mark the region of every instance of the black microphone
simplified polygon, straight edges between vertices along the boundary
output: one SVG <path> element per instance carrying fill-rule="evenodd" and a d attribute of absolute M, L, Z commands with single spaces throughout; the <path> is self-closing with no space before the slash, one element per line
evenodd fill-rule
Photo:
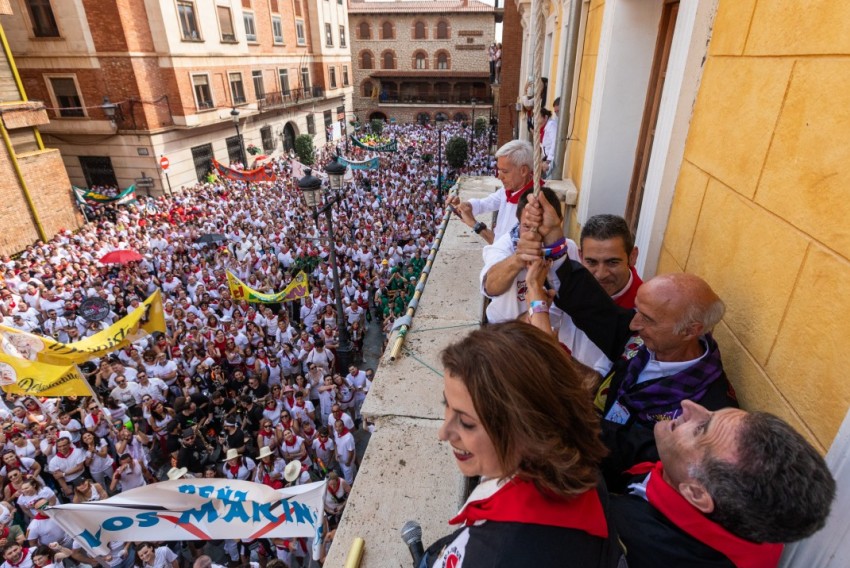
<path fill-rule="evenodd" d="M 413 560 L 413 567 L 418 568 L 424 555 L 424 550 L 422 542 L 422 530 L 420 525 L 417 521 L 411 520 L 405 523 L 401 529 L 400 533 L 403 540 L 409 549 Z"/>

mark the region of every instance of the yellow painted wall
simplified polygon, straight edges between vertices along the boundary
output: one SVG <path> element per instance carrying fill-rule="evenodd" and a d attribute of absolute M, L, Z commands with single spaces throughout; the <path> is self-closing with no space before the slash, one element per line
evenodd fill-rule
<path fill-rule="evenodd" d="M 597 59 L 604 9 L 605 0 L 592 0 L 588 11 L 582 50 L 575 108 L 574 125 L 567 152 L 567 161 L 564 174 L 564 179 L 572 179 L 580 193 L 582 184 L 582 176 L 587 137 L 592 95 L 597 63 Z M 575 217 L 575 209 L 570 218 L 566 220 L 568 231 L 574 237 L 580 232 L 580 228 Z"/>
<path fill-rule="evenodd" d="M 726 368 L 745 408 L 771 411 L 787 419 L 823 451 L 827 451 L 850 405 L 847 346 L 850 330 L 850 62 L 849 3 L 830 0 L 785 0 L 779 3 L 750 0 L 721 0 L 690 128 L 659 265 L 659 272 L 685 271 L 703 276 L 728 304 L 726 316 L 716 332 Z M 570 163 L 572 176 L 580 175 L 581 165 Z M 570 155 L 580 160 L 580 151 Z"/>

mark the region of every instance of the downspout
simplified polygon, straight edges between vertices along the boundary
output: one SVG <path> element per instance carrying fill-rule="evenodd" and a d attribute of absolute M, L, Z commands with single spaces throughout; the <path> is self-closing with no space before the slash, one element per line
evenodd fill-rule
<path fill-rule="evenodd" d="M 27 103 L 28 99 L 19 74 L 15 64 L 13 56 L 2 25 L 0 25 L 0 43 L 2 43 L 3 50 L 5 54 L 22 101 Z M 37 143 L 39 150 L 44 150 L 45 148 L 39 131 L 37 127 L 32 127 Z"/>
<path fill-rule="evenodd" d="M 565 54 L 566 66 L 560 92 L 561 108 L 559 119 L 554 162 L 551 179 L 563 179 L 565 149 L 571 120 L 572 94 L 576 64 L 576 57 L 578 46 L 580 24 L 583 0 L 571 0 L 570 5 L 571 9 L 568 23 L 567 48 Z"/>
<path fill-rule="evenodd" d="M 47 241 L 48 239 L 40 220 L 18 160 L 10 137 L 0 115 L 0 132 L 8 151 L 17 176 L 22 188 L 25 199 L 29 207 L 40 237 L 41 241 Z M 1 43 L 21 97 L 22 101 L 26 102 L 28 100 L 19 74 L 18 74 L 10 48 L 2 25 L 0 25 L 0 43 Z M 43 142 L 37 128 L 34 127 L 35 136 L 40 150 L 44 150 Z"/>

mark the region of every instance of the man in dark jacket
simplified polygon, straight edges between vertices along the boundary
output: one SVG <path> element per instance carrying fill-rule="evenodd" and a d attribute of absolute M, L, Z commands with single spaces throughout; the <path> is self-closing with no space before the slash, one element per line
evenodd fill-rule
<path fill-rule="evenodd" d="M 806 538 L 825 525 L 835 493 L 835 482 L 820 454 L 798 433 L 781 419 L 766 413 L 753 413 L 731 408 L 712 412 L 698 404 L 685 400 L 682 404 L 683 413 L 672 421 L 657 422 L 654 429 L 661 462 L 635 465 L 629 472 L 635 476 L 628 495 L 611 497 L 611 517 L 626 548 L 629 567 L 684 566 L 691 568 L 775 568 L 782 552 L 782 544 Z"/>
<path fill-rule="evenodd" d="M 611 452 L 602 465 L 603 473 L 610 489 L 615 492 L 623 489 L 621 473 L 638 462 L 658 460 L 652 430 L 657 422 L 672 420 L 681 414 L 681 400 L 696 401 L 712 410 L 738 406 L 735 394 L 724 373 L 718 346 L 710 332 L 723 316 L 724 304 L 703 279 L 689 274 L 669 274 L 656 277 L 644 283 L 637 292 L 634 311 L 618 306 L 587 269 L 577 262 L 562 258 L 551 267 L 549 282 L 558 286 L 555 305 L 570 316 L 574 324 L 586 334 L 613 363 L 595 391 L 595 403 L 602 417 L 603 439 Z M 532 196 L 524 210 L 522 223 L 540 227 L 538 231 L 524 231 L 516 248 L 524 254 L 533 255 L 549 245 L 541 235 L 552 234 L 551 228 L 560 223 L 557 214 L 546 200 L 538 200 Z"/>

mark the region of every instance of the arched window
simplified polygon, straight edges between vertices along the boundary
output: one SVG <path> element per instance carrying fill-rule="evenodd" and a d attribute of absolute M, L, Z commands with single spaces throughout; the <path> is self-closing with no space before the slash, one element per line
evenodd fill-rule
<path fill-rule="evenodd" d="M 444 21 L 440 21 L 437 25 L 436 30 L 436 39 L 449 39 L 449 28 L 448 23 Z"/>
<path fill-rule="evenodd" d="M 394 31 L 393 26 L 391 22 L 387 21 L 388 22 L 383 22 L 381 30 L 382 30 L 382 35 L 381 39 L 394 39 Z"/>
<path fill-rule="evenodd" d="M 361 69 L 373 69 L 374 65 L 372 55 L 369 51 L 365 51 L 361 53 Z"/>
<path fill-rule="evenodd" d="M 427 112 L 422 112 L 417 115 L 417 120 L 420 124 L 425 125 L 429 123 L 431 119 L 430 114 Z"/>
<path fill-rule="evenodd" d="M 382 69 L 395 69 L 395 62 L 394 55 L 392 51 L 385 51 L 382 56 L 383 64 Z"/>
<path fill-rule="evenodd" d="M 421 51 L 417 51 L 414 55 L 414 68 L 417 69 L 423 69 L 423 70 L 427 68 L 427 56 L 425 52 Z"/>
<path fill-rule="evenodd" d="M 447 51 L 439 51 L 436 56 L 436 69 L 441 70 L 447 70 L 450 68 L 449 61 L 449 57 Z"/>
<path fill-rule="evenodd" d="M 373 86 L 371 82 L 367 80 L 362 82 L 362 91 L 363 97 L 371 97 L 373 93 Z"/>
<path fill-rule="evenodd" d="M 371 29 L 369 23 L 365 22 L 361 22 L 359 25 L 359 35 L 360 39 L 369 40 L 371 39 Z"/>
<path fill-rule="evenodd" d="M 426 34 L 426 28 L 424 23 L 420 21 L 417 21 L 414 26 L 414 39 L 427 39 Z"/>

